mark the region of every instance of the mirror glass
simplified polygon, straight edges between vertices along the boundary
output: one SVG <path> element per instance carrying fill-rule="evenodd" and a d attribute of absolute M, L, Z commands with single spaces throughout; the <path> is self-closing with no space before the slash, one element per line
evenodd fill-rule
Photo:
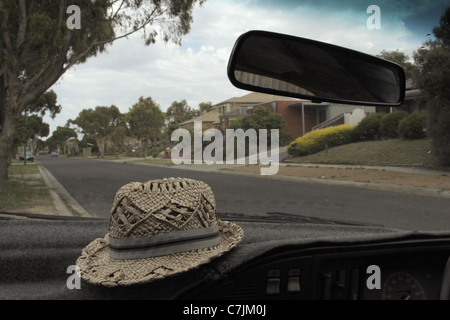
<path fill-rule="evenodd" d="M 250 31 L 239 38 L 233 50 L 228 67 L 228 75 L 232 83 L 237 87 L 242 89 L 300 98 L 304 98 L 317 102 L 326 101 L 353 104 L 376 105 L 400 105 L 404 98 L 405 86 L 405 77 L 403 69 L 397 64 L 366 54 L 345 48 L 306 39 L 262 31 Z"/>

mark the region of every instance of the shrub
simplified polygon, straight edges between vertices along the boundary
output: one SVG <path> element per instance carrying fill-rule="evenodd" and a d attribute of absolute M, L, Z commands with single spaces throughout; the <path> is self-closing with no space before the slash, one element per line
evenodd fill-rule
<path fill-rule="evenodd" d="M 383 137 L 390 138 L 397 138 L 398 136 L 398 126 L 400 121 L 405 118 L 409 116 L 410 115 L 406 111 L 398 110 L 388 114 L 381 119 L 380 128 L 380 132 Z"/>
<path fill-rule="evenodd" d="M 353 132 L 355 142 L 356 141 L 375 140 L 381 135 L 380 130 L 381 120 L 387 115 L 384 113 L 373 113 L 368 115 L 358 124 Z"/>
<path fill-rule="evenodd" d="M 398 133 L 401 138 L 406 139 L 421 139 L 426 137 L 426 131 L 428 119 L 428 112 L 425 110 L 420 111 L 422 112 L 415 113 L 408 116 L 403 119 L 399 122 L 398 129 Z"/>
<path fill-rule="evenodd" d="M 329 147 L 345 144 L 352 142 L 352 134 L 354 127 L 347 125 L 339 125 L 341 126 L 330 127 L 310 132 L 301 137 L 297 139 L 289 145 L 288 149 L 289 155 L 301 156 L 310 154 L 318 152 L 323 150 Z"/>
<path fill-rule="evenodd" d="M 439 159 L 441 165 L 446 166 L 450 166 L 450 97 L 447 99 L 440 99 L 436 98 L 429 102 L 428 108 L 429 112 L 429 135 L 432 141 L 433 147 L 433 151 Z"/>

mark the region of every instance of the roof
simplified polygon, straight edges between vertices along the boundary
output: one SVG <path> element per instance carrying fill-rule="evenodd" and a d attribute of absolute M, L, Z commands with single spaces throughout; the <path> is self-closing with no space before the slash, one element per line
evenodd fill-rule
<path fill-rule="evenodd" d="M 194 123 L 195 121 L 208 122 L 214 122 L 219 120 L 219 112 L 216 107 L 215 109 L 212 110 L 206 113 L 199 116 L 185 121 L 178 124 L 179 127 Z"/>
<path fill-rule="evenodd" d="M 241 97 L 234 97 L 219 103 L 215 106 L 226 104 L 228 103 L 251 104 L 258 104 L 270 102 L 275 101 L 296 101 L 297 99 L 290 98 L 286 97 L 260 93 L 253 92 L 248 94 Z"/>

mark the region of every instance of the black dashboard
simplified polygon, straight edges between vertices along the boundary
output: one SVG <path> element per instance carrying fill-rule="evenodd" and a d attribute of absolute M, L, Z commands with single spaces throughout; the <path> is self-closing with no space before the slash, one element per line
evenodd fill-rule
<path fill-rule="evenodd" d="M 393 299 L 413 300 L 417 299 L 440 300 L 442 287 L 448 289 L 445 298 L 449 299 L 450 283 L 450 268 L 447 262 L 450 256 L 450 234 L 446 232 L 416 232 L 388 229 L 378 226 L 358 226 L 307 220 L 297 222 L 284 216 L 273 220 L 248 217 L 233 220 L 244 229 L 244 239 L 235 249 L 203 266 L 185 273 L 141 285 L 110 288 L 90 284 L 83 281 L 77 289 L 70 289 L 67 284 L 73 275 L 67 271 L 69 266 L 73 265 L 84 247 L 95 238 L 104 237 L 109 220 L 21 215 L 20 217 L 0 216 L 0 299 L 101 300 L 213 300 L 217 301 L 276 300 L 370 300 Z"/>
<path fill-rule="evenodd" d="M 215 283 L 195 288 L 181 295 L 181 299 L 229 299 L 323 300 L 439 300 L 445 267 L 450 255 L 450 240 L 413 240 L 394 243 L 390 242 L 366 245 L 357 245 L 303 249 L 288 248 L 268 253 L 252 261 Z"/>

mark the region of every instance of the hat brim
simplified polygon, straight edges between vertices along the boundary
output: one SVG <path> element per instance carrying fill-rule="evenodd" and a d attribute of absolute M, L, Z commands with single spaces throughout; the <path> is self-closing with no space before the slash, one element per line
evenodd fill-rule
<path fill-rule="evenodd" d="M 110 258 L 109 253 L 109 235 L 107 234 L 104 238 L 100 238 L 93 241 L 82 250 L 82 254 L 77 260 L 76 264 L 80 269 L 80 274 L 83 279 L 89 283 L 108 287 L 125 286 L 147 283 L 152 281 L 181 273 L 198 267 L 205 264 L 229 251 L 240 243 L 243 237 L 243 231 L 239 226 L 231 222 L 218 220 L 219 232 L 221 240 L 220 244 L 214 247 L 177 253 L 145 259 L 141 259 L 119 260 Z"/>

